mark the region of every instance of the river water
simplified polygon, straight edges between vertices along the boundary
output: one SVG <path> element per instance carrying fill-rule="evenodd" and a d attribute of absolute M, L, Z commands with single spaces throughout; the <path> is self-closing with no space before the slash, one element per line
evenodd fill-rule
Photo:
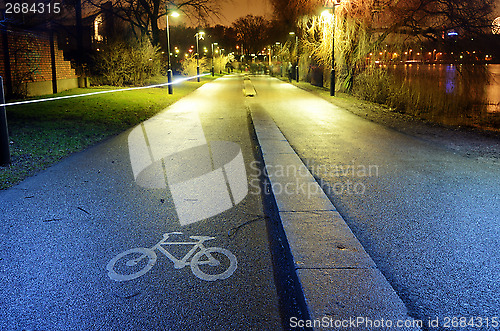
<path fill-rule="evenodd" d="M 397 78 L 402 80 L 412 89 L 419 92 L 422 98 L 432 98 L 436 105 L 446 102 L 446 106 L 436 107 L 436 112 L 430 111 L 420 114 L 423 118 L 449 125 L 461 125 L 500 130 L 500 64 L 476 65 L 463 66 L 459 65 L 431 64 L 413 64 L 411 65 L 400 65 L 388 68 Z M 442 111 L 448 107 L 451 111 Z M 465 103 L 468 107 L 462 107 Z M 458 107 L 462 110 L 457 111 Z"/>

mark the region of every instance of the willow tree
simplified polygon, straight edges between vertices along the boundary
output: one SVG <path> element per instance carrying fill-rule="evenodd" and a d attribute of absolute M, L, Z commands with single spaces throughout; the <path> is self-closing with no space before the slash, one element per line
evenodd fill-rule
<path fill-rule="evenodd" d="M 321 5 L 322 1 L 320 0 L 270 0 L 271 5 L 273 6 L 274 14 L 274 19 L 278 22 L 284 27 L 284 31 L 293 31 L 296 26 L 298 21 L 302 19 L 303 16 L 308 15 L 313 15 Z"/>
<path fill-rule="evenodd" d="M 382 22 L 376 10 L 377 0 L 365 0 L 357 2 L 353 0 L 344 2 L 335 8 L 335 14 L 325 11 L 320 15 L 312 15 L 302 16 L 298 23 L 302 31 L 302 53 L 308 55 L 302 57 L 303 62 L 309 57 L 314 61 L 326 68 L 330 68 L 332 63 L 332 50 L 333 38 L 335 38 L 335 61 L 338 74 L 337 79 L 341 82 L 342 89 L 348 90 L 352 89 L 353 78 L 358 71 L 363 69 L 366 62 L 366 56 L 377 47 L 381 39 L 380 33 Z M 325 82 L 330 81 L 326 78 Z"/>
<path fill-rule="evenodd" d="M 494 0 L 344 0 L 335 8 L 335 15 L 318 15 L 321 9 L 322 1 L 315 1 L 316 11 L 312 12 L 310 3 L 303 8 L 304 15 L 297 18 L 297 23 L 302 31 L 302 46 L 303 54 L 310 55 L 313 60 L 327 67 L 332 64 L 331 51 L 333 32 L 335 32 L 335 59 L 339 80 L 344 89 L 348 91 L 352 88 L 354 78 L 358 72 L 365 68 L 369 53 L 376 52 L 385 44 L 410 43 L 426 40 L 442 41 L 447 32 L 452 30 L 458 32 L 462 36 L 479 34 L 490 28 Z M 290 0 L 299 4 L 301 0 Z"/>

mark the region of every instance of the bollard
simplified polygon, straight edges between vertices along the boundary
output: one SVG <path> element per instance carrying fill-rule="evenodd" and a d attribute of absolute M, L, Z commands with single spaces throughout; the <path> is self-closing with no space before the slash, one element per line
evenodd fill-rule
<path fill-rule="evenodd" d="M 3 166 L 7 165 L 11 163 L 10 149 L 9 144 L 9 139 L 6 113 L 5 106 L 0 106 L 0 165 Z M 4 78 L 0 77 L 0 104 L 5 104 L 4 90 L 3 85 L 3 79 Z"/>

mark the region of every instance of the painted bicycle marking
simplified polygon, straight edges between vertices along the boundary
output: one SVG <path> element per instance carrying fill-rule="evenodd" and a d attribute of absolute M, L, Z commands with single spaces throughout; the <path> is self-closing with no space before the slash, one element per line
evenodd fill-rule
<path fill-rule="evenodd" d="M 151 248 L 136 248 L 130 249 L 119 254 L 109 261 L 106 267 L 108 271 L 108 275 L 112 280 L 119 281 L 126 281 L 135 279 L 144 275 L 156 264 L 157 258 L 156 250 L 162 253 L 173 262 L 175 269 L 181 269 L 189 265 L 194 275 L 203 280 L 208 281 L 227 279 L 233 274 L 237 267 L 237 260 L 233 253 L 226 249 L 217 247 L 205 247 L 204 242 L 215 239 L 214 237 L 204 236 L 188 236 L 195 241 L 186 242 L 168 241 L 172 235 L 182 235 L 182 232 L 173 232 L 163 234 L 163 239 Z M 171 245 L 194 245 L 182 259 L 178 259 L 166 250 L 165 246 Z M 221 262 L 225 262 L 229 265 L 221 272 L 212 274 L 206 271 L 207 267 L 200 268 L 200 266 L 208 266 L 216 268 L 215 272 L 220 271 Z M 220 261 L 213 256 L 218 255 L 220 259 L 227 259 L 227 261 Z M 130 269 L 130 273 L 126 272 Z"/>

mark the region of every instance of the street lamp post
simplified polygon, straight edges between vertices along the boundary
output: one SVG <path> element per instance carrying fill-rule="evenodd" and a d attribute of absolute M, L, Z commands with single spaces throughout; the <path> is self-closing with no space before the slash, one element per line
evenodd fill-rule
<path fill-rule="evenodd" d="M 271 68 L 272 64 L 272 49 L 270 45 L 268 47 L 268 59 L 269 65 Z"/>
<path fill-rule="evenodd" d="M 336 79 L 335 74 L 336 76 L 335 69 L 335 10 L 336 6 L 340 5 L 342 0 L 325 0 L 324 6 L 325 10 L 326 11 L 330 9 L 332 9 L 333 14 L 332 17 L 333 26 L 332 29 L 332 65 L 330 79 L 330 94 L 331 96 L 335 96 L 335 87 Z"/>
<path fill-rule="evenodd" d="M 0 166 L 5 166 L 11 163 L 10 144 L 9 134 L 8 131 L 7 118 L 5 106 L 0 106 Z M 3 79 L 0 75 L 0 103 L 5 105 L 5 100 L 3 84 Z"/>
<path fill-rule="evenodd" d="M 298 35 L 294 32 L 289 32 L 289 35 L 295 36 L 295 47 L 297 48 L 297 52 L 295 70 L 295 76 L 297 83 L 299 80 L 299 54 L 298 39 Z"/>
<path fill-rule="evenodd" d="M 220 55 L 219 53 L 220 59 L 220 65 L 221 63 L 222 64 L 222 60 L 223 54 L 225 50 L 226 49 L 220 49 Z M 220 67 L 220 74 L 224 73 L 223 72 L 223 70 L 222 65 Z"/>
<path fill-rule="evenodd" d="M 168 92 L 169 94 L 173 94 L 172 77 L 171 61 L 170 56 L 171 51 L 170 48 L 170 40 L 169 27 L 169 23 L 168 16 L 169 18 L 168 4 L 166 7 L 166 27 L 167 47 L 167 72 Z M 176 12 L 174 11 L 170 14 L 174 17 L 178 17 L 180 15 Z"/>
<path fill-rule="evenodd" d="M 200 31 L 195 34 L 196 40 L 196 47 L 197 55 L 196 53 L 197 67 L 197 82 L 200 82 L 200 75 L 199 56 L 199 39 L 203 39 L 204 32 Z"/>
<path fill-rule="evenodd" d="M 282 44 L 280 42 L 276 42 L 276 45 L 279 46 L 279 52 L 277 58 L 277 60 L 280 64 L 280 76 L 283 77 L 283 73 L 282 56 Z"/>
<path fill-rule="evenodd" d="M 216 46 L 219 44 L 216 42 L 211 44 L 211 50 L 212 60 L 211 58 L 212 66 L 212 76 L 214 76 L 214 69 L 215 71 L 214 66 L 214 45 Z"/>

